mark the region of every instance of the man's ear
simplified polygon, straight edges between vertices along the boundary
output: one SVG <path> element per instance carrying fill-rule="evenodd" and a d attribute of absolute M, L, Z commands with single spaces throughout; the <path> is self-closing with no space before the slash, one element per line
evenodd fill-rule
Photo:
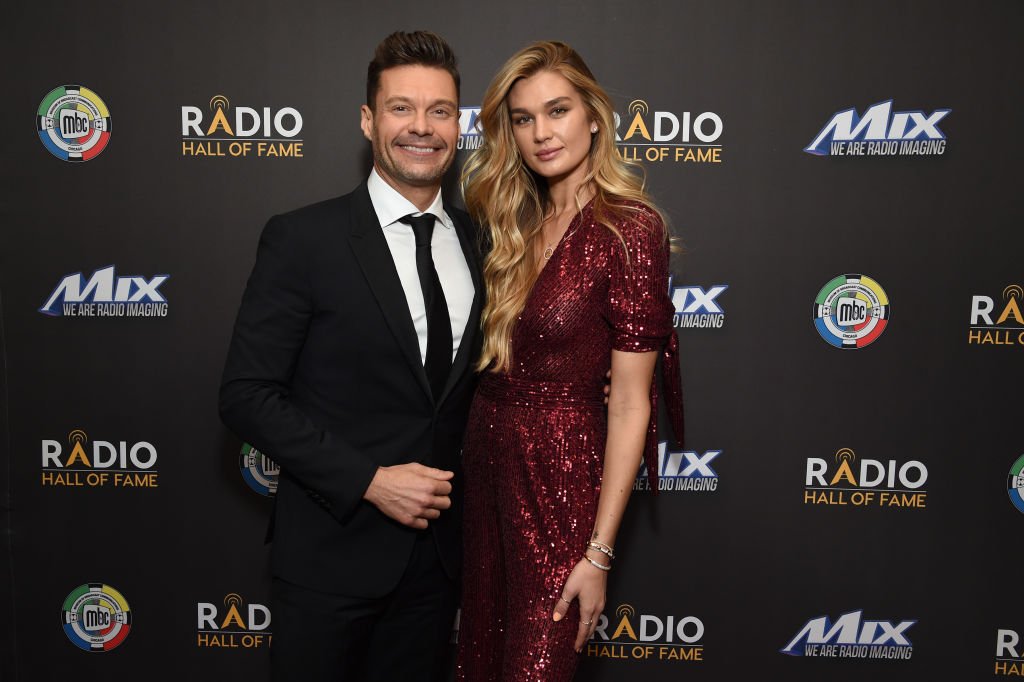
<path fill-rule="evenodd" d="M 367 139 L 372 141 L 373 119 L 373 112 L 368 105 L 365 104 L 360 107 L 360 125 L 364 135 Z"/>

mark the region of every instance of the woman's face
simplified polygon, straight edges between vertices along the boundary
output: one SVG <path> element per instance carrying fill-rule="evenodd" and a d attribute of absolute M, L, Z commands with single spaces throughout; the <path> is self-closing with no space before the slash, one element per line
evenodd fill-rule
<path fill-rule="evenodd" d="M 589 171 L 589 153 L 591 145 L 593 121 L 589 117 L 579 93 L 565 77 L 554 71 L 543 71 L 517 81 L 510 90 L 507 99 L 513 134 L 519 150 L 527 166 L 548 181 L 549 185 L 568 180 L 570 185 L 579 184 Z"/>

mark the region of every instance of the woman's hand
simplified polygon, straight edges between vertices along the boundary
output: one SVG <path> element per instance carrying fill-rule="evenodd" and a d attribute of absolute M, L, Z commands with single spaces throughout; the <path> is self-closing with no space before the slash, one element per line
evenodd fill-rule
<path fill-rule="evenodd" d="M 572 570 L 563 588 L 561 598 L 557 601 L 553 614 L 553 620 L 560 621 L 568 611 L 570 603 L 577 598 L 579 602 L 580 623 L 574 647 L 578 654 L 592 635 L 596 627 L 597 622 L 603 611 L 606 599 L 607 572 L 593 566 L 585 559 L 581 559 Z M 606 565 L 608 560 L 603 555 L 593 560 Z"/>

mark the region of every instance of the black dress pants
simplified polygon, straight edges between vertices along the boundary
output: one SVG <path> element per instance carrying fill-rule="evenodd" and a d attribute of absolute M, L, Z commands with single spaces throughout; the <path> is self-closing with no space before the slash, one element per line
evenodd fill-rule
<path fill-rule="evenodd" d="M 406 572 L 393 592 L 380 598 L 365 598 L 319 592 L 274 578 L 272 592 L 273 638 L 271 648 L 272 678 L 274 682 L 443 682 L 451 677 L 453 650 L 450 641 L 458 597 L 457 587 L 443 571 L 431 531 L 422 531 L 417 538 Z"/>

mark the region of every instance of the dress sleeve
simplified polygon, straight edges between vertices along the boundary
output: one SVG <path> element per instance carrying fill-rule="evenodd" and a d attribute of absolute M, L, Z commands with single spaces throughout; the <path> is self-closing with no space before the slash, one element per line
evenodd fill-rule
<path fill-rule="evenodd" d="M 619 226 L 626 249 L 618 239 L 614 239 L 606 313 L 606 317 L 612 329 L 612 349 L 629 352 L 661 351 L 672 331 L 673 308 L 668 293 L 668 246 L 663 225 L 657 214 L 647 209 L 639 209 L 632 218 Z"/>
<path fill-rule="evenodd" d="M 683 403 L 677 338 L 672 324 L 674 309 L 668 291 L 669 248 L 663 224 L 657 214 L 642 208 L 632 220 L 620 227 L 626 250 L 617 244 L 618 257 L 614 257 L 610 276 L 607 318 L 612 330 L 612 350 L 631 352 L 661 351 L 661 367 L 667 414 L 678 446 L 683 446 Z M 651 414 L 643 456 L 651 490 L 656 494 L 659 486 L 657 409 L 658 398 L 657 383 L 652 381 L 650 392 Z"/>

